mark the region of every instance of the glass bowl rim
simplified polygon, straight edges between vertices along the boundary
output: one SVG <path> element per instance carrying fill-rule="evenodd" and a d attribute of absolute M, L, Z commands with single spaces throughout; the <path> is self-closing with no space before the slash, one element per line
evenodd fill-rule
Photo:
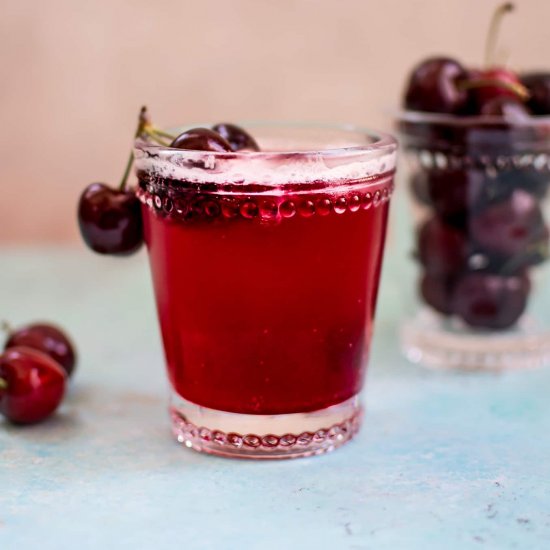
<path fill-rule="evenodd" d="M 464 127 L 475 126 L 488 129 L 495 128 L 501 128 L 504 126 L 512 128 L 546 127 L 550 128 L 550 115 L 531 115 L 523 120 L 507 120 L 503 117 L 499 116 L 473 115 L 464 116 L 442 113 L 437 113 L 407 110 L 401 110 L 394 114 L 394 118 L 398 123 L 417 124 L 431 124 L 435 126 L 441 126 Z"/>

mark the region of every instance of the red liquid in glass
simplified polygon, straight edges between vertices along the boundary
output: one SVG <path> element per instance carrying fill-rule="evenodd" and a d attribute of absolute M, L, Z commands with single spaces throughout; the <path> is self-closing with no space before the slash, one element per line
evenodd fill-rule
<path fill-rule="evenodd" d="M 299 193 L 291 191 L 282 196 L 231 194 L 230 198 L 193 191 L 189 198 L 159 203 L 143 207 L 145 230 L 169 375 L 174 390 L 182 397 L 196 404 L 218 410 L 251 414 L 269 414 L 307 412 L 337 404 L 353 396 L 360 390 L 371 337 L 392 181 L 390 175 L 354 185 L 349 191 L 334 193 L 325 189 Z"/>

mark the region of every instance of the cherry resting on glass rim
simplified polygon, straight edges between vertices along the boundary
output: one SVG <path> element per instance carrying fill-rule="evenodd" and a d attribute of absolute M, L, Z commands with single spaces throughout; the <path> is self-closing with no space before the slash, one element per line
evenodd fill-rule
<path fill-rule="evenodd" d="M 211 129 L 221 135 L 230 145 L 233 151 L 247 150 L 250 151 L 260 151 L 258 144 L 252 136 L 242 128 L 234 124 L 226 123 L 220 123 L 213 126 Z"/>
<path fill-rule="evenodd" d="M 54 412 L 64 395 L 66 375 L 62 367 L 49 356 L 39 351 L 23 347 L 13 347 L 5 351 L 0 357 L 0 411 L 6 418 L 14 423 L 23 424 L 35 423 L 44 419 Z"/>
<path fill-rule="evenodd" d="M 526 275 L 514 275 L 510 276 L 485 273 L 471 273 L 464 276 L 457 284 L 454 290 L 452 300 L 453 311 L 463 319 L 469 326 L 497 329 L 505 329 L 514 325 L 524 311 L 526 306 L 530 288 L 529 280 Z"/>
<path fill-rule="evenodd" d="M 212 130 L 205 128 L 193 128 L 182 133 L 175 138 L 170 145 L 170 147 L 187 150 L 192 150 L 220 152 L 231 152 L 233 147 L 218 133 Z"/>
<path fill-rule="evenodd" d="M 88 186 L 81 195 L 78 207 L 78 218 L 81 235 L 88 246 L 97 253 L 123 256 L 135 253 L 143 244 L 143 232 L 140 205 L 133 190 L 129 191 L 114 189 L 102 183 L 95 183 Z"/>
<path fill-rule="evenodd" d="M 480 109 L 486 104 L 494 99 L 506 97 L 513 99 L 519 99 L 518 94 L 521 94 L 521 87 L 522 85 L 518 76 L 515 72 L 503 67 L 494 67 L 481 71 L 476 71 L 470 74 L 469 82 L 475 85 L 477 83 L 481 85 L 472 88 L 472 95 L 476 106 Z"/>
<path fill-rule="evenodd" d="M 311 189 L 301 184 L 287 184 L 283 193 L 270 187 L 258 195 L 236 190 L 226 197 L 198 189 L 192 182 L 151 180 L 144 172 L 140 177 L 145 231 L 170 380 L 177 394 L 197 405 L 225 411 L 249 414 L 280 414 L 313 411 L 337 404 L 354 396 L 362 385 L 363 365 L 371 334 L 388 206 L 387 200 L 392 174 L 354 184 L 354 189 L 340 197 L 324 187 Z M 148 206 L 146 193 L 152 184 L 175 194 L 160 202 L 162 209 Z"/>
<path fill-rule="evenodd" d="M 5 344 L 5 349 L 17 346 L 22 346 L 38 350 L 48 355 L 63 367 L 67 375 L 71 376 L 76 363 L 76 355 L 74 346 L 67 335 L 59 328 L 50 324 L 40 323 L 35 323 L 17 329 L 9 333 L 9 337 Z"/>
<path fill-rule="evenodd" d="M 411 110 L 455 114 L 462 112 L 467 108 L 468 100 L 468 91 L 461 88 L 460 83 L 468 78 L 468 73 L 456 60 L 444 57 L 436 57 L 427 59 L 415 67 L 409 78 L 405 93 L 404 106 Z"/>

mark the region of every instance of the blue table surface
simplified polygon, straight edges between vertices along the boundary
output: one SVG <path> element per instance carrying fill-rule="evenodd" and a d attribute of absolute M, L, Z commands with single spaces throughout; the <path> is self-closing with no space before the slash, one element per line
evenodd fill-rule
<path fill-rule="evenodd" d="M 0 421 L 0 548 L 4 550 L 39 549 L 236 549 L 327 548 L 348 549 L 493 548 L 550 549 L 550 369 L 497 375 L 436 373 L 408 364 L 398 353 L 397 330 L 400 307 L 399 288 L 407 282 L 393 252 L 385 265 L 376 329 L 364 399 L 368 410 L 360 436 L 334 454 L 291 461 L 258 462 L 230 460 L 201 455 L 176 445 L 169 432 L 163 360 L 145 254 L 122 260 L 94 256 L 79 248 L 3 248 L 0 252 L 0 315 L 17 324 L 36 318 L 52 319 L 70 330 L 79 347 L 80 364 L 68 396 L 58 414 L 41 425 L 18 429 Z"/>

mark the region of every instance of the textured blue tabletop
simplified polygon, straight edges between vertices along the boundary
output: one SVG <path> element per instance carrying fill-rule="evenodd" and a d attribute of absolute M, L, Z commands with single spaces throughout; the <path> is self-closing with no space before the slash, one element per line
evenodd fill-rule
<path fill-rule="evenodd" d="M 17 324 L 38 318 L 56 320 L 71 332 L 78 345 L 81 359 L 69 396 L 58 414 L 43 424 L 21 429 L 0 422 L 0 546 L 1 550 L 120 549 L 277 549 L 286 548 L 387 549 L 550 548 L 550 370 L 493 375 L 432 373 L 406 363 L 399 355 L 396 339 L 401 268 L 389 257 L 386 263 L 375 338 L 365 395 L 367 412 L 363 429 L 356 440 L 334 453 L 315 458 L 276 462 L 237 461 L 206 456 L 178 447 L 169 434 L 166 406 L 166 383 L 145 254 L 126 260 L 95 257 L 81 249 L 2 249 L 0 277 L 1 316 Z"/>

